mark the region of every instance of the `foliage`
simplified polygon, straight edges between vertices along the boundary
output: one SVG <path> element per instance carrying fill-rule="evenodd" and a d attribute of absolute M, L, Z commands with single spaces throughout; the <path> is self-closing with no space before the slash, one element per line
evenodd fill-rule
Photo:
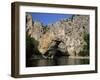
<path fill-rule="evenodd" d="M 84 37 L 84 41 L 87 43 L 83 46 L 83 50 L 79 52 L 81 53 L 78 55 L 83 56 L 89 56 L 89 34 L 87 34 L 85 33 L 83 37 Z"/>
<path fill-rule="evenodd" d="M 37 47 L 38 45 L 38 41 L 37 41 L 33 38 L 29 37 L 31 36 L 26 36 L 26 59 L 29 60 L 32 55 L 40 55 L 40 53 Z"/>
<path fill-rule="evenodd" d="M 45 34 L 48 30 L 48 29 L 47 25 L 43 26 L 45 25 L 41 26 L 43 27 L 43 33 Z"/>

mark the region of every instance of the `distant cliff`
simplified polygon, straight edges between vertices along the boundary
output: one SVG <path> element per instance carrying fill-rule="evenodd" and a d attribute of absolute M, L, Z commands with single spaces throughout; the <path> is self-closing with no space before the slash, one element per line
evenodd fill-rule
<path fill-rule="evenodd" d="M 65 19 L 58 21 L 57 22 L 52 24 L 48 24 L 47 26 L 42 25 L 42 23 L 37 21 L 33 21 L 32 18 L 31 14 L 28 13 L 26 16 L 26 34 L 32 38 L 33 38 L 38 41 L 38 50 L 42 53 L 40 54 L 45 54 L 50 48 L 56 44 L 55 40 L 56 41 L 61 41 L 59 45 L 58 46 L 59 50 L 60 50 L 71 56 L 77 56 L 81 54 L 84 50 L 84 46 L 88 46 L 89 44 L 89 39 L 88 42 L 86 41 L 87 39 L 86 35 L 89 35 L 89 16 L 85 15 L 75 15 L 71 17 L 73 18 L 69 19 Z M 84 53 L 87 55 L 90 55 L 88 54 Z"/>

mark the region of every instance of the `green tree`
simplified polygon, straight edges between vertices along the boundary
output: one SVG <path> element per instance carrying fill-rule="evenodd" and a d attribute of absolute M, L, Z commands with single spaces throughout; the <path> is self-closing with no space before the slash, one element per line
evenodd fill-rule
<path fill-rule="evenodd" d="M 37 47 L 38 45 L 38 41 L 37 41 L 33 38 L 29 37 L 31 36 L 26 36 L 26 62 L 28 66 L 29 61 L 33 54 L 34 55 L 40 55 L 40 53 Z"/>
<path fill-rule="evenodd" d="M 81 51 L 79 55 L 82 56 L 89 56 L 89 34 L 85 33 L 84 32 L 84 37 L 83 35 L 84 39 L 85 43 L 86 41 L 86 45 L 83 46 L 83 50 Z"/>

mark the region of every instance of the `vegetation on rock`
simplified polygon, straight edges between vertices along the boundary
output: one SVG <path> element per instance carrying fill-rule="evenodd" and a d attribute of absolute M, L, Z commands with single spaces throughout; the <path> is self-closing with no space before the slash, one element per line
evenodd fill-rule
<path fill-rule="evenodd" d="M 79 55 L 82 56 L 89 56 L 89 34 L 84 33 L 86 34 L 84 34 L 84 39 L 86 43 L 83 47 L 83 49 L 84 50 L 80 51 Z"/>

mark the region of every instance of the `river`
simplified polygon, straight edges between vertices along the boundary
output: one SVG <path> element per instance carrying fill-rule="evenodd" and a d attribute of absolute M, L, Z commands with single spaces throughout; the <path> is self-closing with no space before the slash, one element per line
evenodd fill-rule
<path fill-rule="evenodd" d="M 30 62 L 27 67 L 34 67 L 47 66 L 54 66 L 67 65 L 76 65 L 89 64 L 90 60 L 89 62 L 89 57 L 70 57 L 64 56 L 59 58 L 53 59 L 34 59 L 30 60 Z"/>

